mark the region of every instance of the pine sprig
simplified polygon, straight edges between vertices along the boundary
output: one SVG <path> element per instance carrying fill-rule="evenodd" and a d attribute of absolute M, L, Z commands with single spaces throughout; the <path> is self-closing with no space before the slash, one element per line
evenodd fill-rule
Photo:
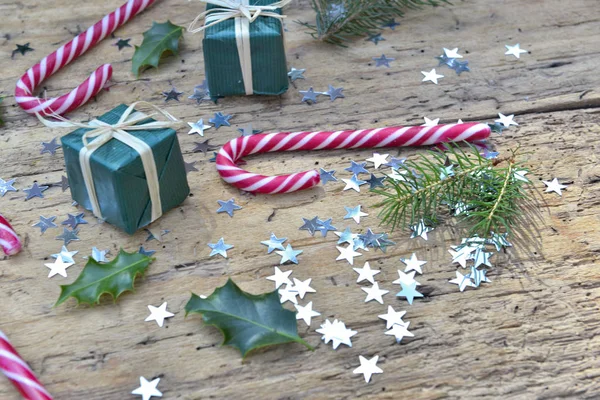
<path fill-rule="evenodd" d="M 431 151 L 426 155 L 421 154 L 418 159 L 406 161 L 400 168 L 404 180 L 399 180 L 388 177 L 386 186 L 380 190 L 372 191 L 385 197 L 377 206 L 381 207 L 380 216 L 382 222 L 393 229 L 410 227 L 422 220 L 428 225 L 437 225 L 440 221 L 442 213 L 449 208 L 453 215 L 468 227 L 470 236 L 490 237 L 494 233 L 509 233 L 522 214 L 522 205 L 530 197 L 524 187 L 527 182 L 523 175 L 528 171 L 519 165 L 516 150 L 510 156 L 502 159 L 486 160 L 475 147 L 467 144 L 466 151 L 456 144 L 448 144 L 448 152 Z"/>
<path fill-rule="evenodd" d="M 310 30 L 310 34 L 317 39 L 342 46 L 353 37 L 371 35 L 392 19 L 403 17 L 406 9 L 417 9 L 427 5 L 438 6 L 442 3 L 448 3 L 448 0 L 339 0 L 335 1 L 329 0 L 311 0 L 311 4 L 316 13 L 316 23 L 298 22 Z"/>

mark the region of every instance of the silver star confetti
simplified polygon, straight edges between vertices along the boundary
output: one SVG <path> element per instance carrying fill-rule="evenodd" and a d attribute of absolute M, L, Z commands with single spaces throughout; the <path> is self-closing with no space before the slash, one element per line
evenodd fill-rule
<path fill-rule="evenodd" d="M 396 325 L 406 326 L 406 323 L 401 319 L 406 313 L 406 311 L 400 311 L 396 312 L 393 307 L 388 305 L 387 314 L 378 315 L 379 318 L 386 321 L 386 329 L 389 329 Z"/>
<path fill-rule="evenodd" d="M 463 56 L 458 53 L 458 48 L 455 48 L 451 50 L 446 48 L 443 48 L 444 53 L 446 57 L 451 58 L 455 58 L 453 59 L 459 58 L 463 58 Z"/>
<path fill-rule="evenodd" d="M 371 158 L 366 159 L 367 162 L 370 162 L 374 164 L 374 168 L 378 170 L 381 165 L 386 165 L 388 161 L 386 160 L 389 156 L 389 154 L 385 154 L 373 153 L 373 157 Z"/>
<path fill-rule="evenodd" d="M 70 186 L 68 180 L 68 178 L 64 176 L 61 176 L 61 180 L 60 184 L 61 186 L 62 192 L 65 192 Z"/>
<path fill-rule="evenodd" d="M 439 118 L 432 120 L 426 117 L 424 117 L 424 121 L 425 123 L 421 125 L 427 127 L 433 127 L 438 125 L 440 120 Z"/>
<path fill-rule="evenodd" d="M 275 234 L 271 232 L 270 239 L 266 241 L 262 241 L 261 244 L 268 246 L 268 254 L 272 253 L 275 250 L 284 250 L 283 243 L 288 239 L 286 238 L 277 238 Z"/>
<path fill-rule="evenodd" d="M 251 136 L 262 132 L 262 130 L 258 129 L 253 129 L 252 124 L 248 124 L 243 128 L 238 128 L 238 130 L 240 133 L 242 137 Z"/>
<path fill-rule="evenodd" d="M 306 70 L 307 69 L 297 69 L 293 67 L 292 66 L 290 70 L 287 74 L 289 78 L 292 82 L 298 79 L 305 79 L 305 77 L 303 75 Z"/>
<path fill-rule="evenodd" d="M 466 288 L 467 287 L 475 287 L 475 285 L 471 280 L 468 274 L 466 275 L 468 276 L 463 276 L 459 271 L 455 271 L 457 277 L 449 281 L 449 283 L 458 285 L 460 291 L 463 292 Z"/>
<path fill-rule="evenodd" d="M 142 396 L 142 400 L 149 400 L 153 397 L 162 397 L 162 394 L 157 388 L 161 378 L 157 378 L 150 382 L 147 381 L 144 377 L 140 377 L 140 386 L 130 394 Z"/>
<path fill-rule="evenodd" d="M 351 160 L 351 166 L 347 168 L 345 168 L 346 171 L 351 172 L 355 176 L 357 176 L 362 173 L 369 174 L 369 172 L 365 167 L 366 163 L 355 163 L 357 162 Z"/>
<path fill-rule="evenodd" d="M 355 239 L 359 236 L 358 235 L 351 232 L 350 228 L 346 228 L 343 232 L 337 232 L 339 231 L 334 232 L 339 238 L 337 244 L 341 244 L 346 243 L 353 244 Z"/>
<path fill-rule="evenodd" d="M 416 224 L 409 227 L 412 231 L 410 238 L 415 238 L 419 236 L 425 240 L 428 240 L 428 236 L 427 233 L 433 230 L 433 228 L 426 226 L 423 220 L 421 220 Z"/>
<path fill-rule="evenodd" d="M 344 88 L 335 88 L 331 85 L 328 85 L 328 91 L 322 93 L 322 94 L 330 97 L 330 101 L 332 102 L 336 99 L 339 98 L 343 98 L 345 97 L 343 93 Z"/>
<path fill-rule="evenodd" d="M 343 190 L 344 191 L 351 189 L 357 191 L 355 192 L 360 192 L 360 186 L 365 184 L 368 182 L 358 179 L 355 174 L 349 179 L 342 179 L 342 180 L 346 185 Z"/>
<path fill-rule="evenodd" d="M 50 269 L 50 271 L 48 277 L 49 278 L 50 278 L 57 274 L 62 276 L 67 278 L 67 274 L 66 269 L 71 266 L 73 265 L 73 263 L 67 262 L 66 262 L 61 258 L 63 257 L 59 257 L 53 262 L 55 263 L 47 263 L 44 265 Z"/>
<path fill-rule="evenodd" d="M 39 186 L 35 181 L 31 188 L 27 188 L 22 190 L 27 194 L 25 201 L 29 200 L 34 197 L 44 198 L 43 192 L 48 189 L 48 186 Z"/>
<path fill-rule="evenodd" d="M 75 260 L 72 257 L 78 253 L 78 251 L 74 251 L 72 252 L 68 251 L 67 247 L 66 246 L 62 246 L 60 253 L 54 254 L 52 254 L 52 257 L 56 259 L 60 257 L 64 262 L 69 263 L 75 264 Z"/>
<path fill-rule="evenodd" d="M 225 201 L 221 200 L 217 200 L 217 201 L 220 206 L 218 210 L 217 209 L 217 213 L 226 213 L 231 217 L 233 217 L 234 211 L 242 209 L 242 207 L 236 204 L 234 198 L 229 199 L 231 200 Z"/>
<path fill-rule="evenodd" d="M 385 67 L 390 68 L 390 64 L 388 64 L 396 59 L 394 58 L 390 58 L 385 56 L 385 54 L 382 54 L 381 57 L 375 57 L 371 58 L 376 62 L 376 67 L 384 66 Z"/>
<path fill-rule="evenodd" d="M 513 55 L 517 58 L 519 59 L 520 58 L 520 54 L 526 53 L 529 51 L 520 48 L 520 44 L 518 42 L 515 46 L 505 45 L 505 46 L 507 50 L 504 55 Z"/>
<path fill-rule="evenodd" d="M 280 298 L 281 305 L 287 301 L 291 302 L 291 303 L 295 304 L 299 303 L 296 297 L 298 296 L 298 291 L 292 286 L 294 285 L 286 285 L 285 287 L 278 289 L 278 293 L 281 297 Z"/>
<path fill-rule="evenodd" d="M 395 337 L 397 343 L 400 343 L 403 338 L 406 337 L 415 337 L 413 336 L 415 335 L 408 331 L 408 329 L 410 322 L 408 322 L 404 325 L 393 325 L 391 329 L 385 332 L 385 335 L 390 335 Z"/>
<path fill-rule="evenodd" d="M 63 221 L 61 225 L 66 225 L 74 229 L 80 224 L 88 224 L 88 222 L 84 220 L 84 213 L 79 213 L 75 215 L 69 213 L 68 216 L 67 220 Z"/>
<path fill-rule="evenodd" d="M 145 322 L 152 321 L 156 321 L 159 327 L 163 327 L 164 321 L 165 319 L 170 318 L 175 315 L 167 310 L 167 302 L 163 302 L 159 307 L 157 307 L 150 305 L 147 306 L 151 314 L 145 319 Z"/>
<path fill-rule="evenodd" d="M 148 257 L 150 257 L 154 254 L 157 252 L 153 250 L 147 250 L 142 246 L 140 246 L 138 253 Z"/>
<path fill-rule="evenodd" d="M 300 250 L 293 250 L 292 245 L 288 244 L 284 251 L 275 251 L 276 253 L 282 257 L 280 262 L 280 266 L 281 265 L 289 261 L 293 263 L 298 264 L 298 261 L 296 257 L 304 251 Z"/>
<path fill-rule="evenodd" d="M 318 217 L 313 217 L 315 218 L 308 220 L 310 219 L 302 218 L 302 219 L 304 223 L 299 229 L 300 230 L 306 230 L 312 235 L 310 236 L 314 236 L 314 234 L 318 228 Z"/>
<path fill-rule="evenodd" d="M 308 91 L 299 91 L 299 93 L 303 95 L 301 102 L 305 102 L 309 104 L 312 104 L 317 103 L 317 96 L 321 93 L 314 92 L 314 90 L 311 86 Z"/>
<path fill-rule="evenodd" d="M 402 290 L 395 295 L 398 297 L 405 297 L 409 304 L 413 305 L 412 304 L 415 297 L 425 297 L 421 293 L 416 290 L 416 282 L 412 282 L 414 283 L 408 284 L 401 283 L 401 286 Z"/>
<path fill-rule="evenodd" d="M 331 181 L 332 182 L 337 182 L 338 180 L 334 175 L 336 171 L 332 170 L 328 171 L 322 168 L 320 168 L 319 172 L 320 176 L 320 180 L 323 185 L 324 185 Z"/>
<path fill-rule="evenodd" d="M 518 126 L 518 123 L 513 120 L 514 116 L 514 114 L 507 116 L 501 113 L 499 113 L 499 119 L 495 120 L 495 122 L 497 122 L 508 128 L 512 125 Z"/>
<path fill-rule="evenodd" d="M 421 274 L 423 273 L 421 267 L 422 266 L 427 263 L 425 262 L 427 261 L 419 261 L 417 258 L 415 253 L 413 253 L 410 259 L 408 259 L 402 258 L 401 261 L 405 264 L 406 264 L 405 272 L 413 271 L 413 270 Z"/>
<path fill-rule="evenodd" d="M 188 135 L 192 134 L 196 134 L 196 133 L 201 136 L 204 136 L 204 130 L 211 128 L 211 126 L 209 125 L 205 125 L 202 118 L 195 122 L 196 123 L 191 122 L 187 122 L 187 123 L 191 129 L 188 133 Z"/>
<path fill-rule="evenodd" d="M 289 278 L 293 271 L 291 270 L 284 272 L 282 272 L 277 266 L 273 268 L 275 271 L 274 275 L 269 276 L 265 279 L 275 282 L 275 288 L 277 289 L 281 286 L 285 284 L 286 285 L 293 286 L 292 282 Z"/>
<path fill-rule="evenodd" d="M 380 303 L 381 304 L 383 304 L 383 301 L 382 296 L 390 292 L 388 290 L 384 290 L 379 288 L 379 284 L 376 282 L 369 288 L 365 287 L 361 287 L 361 288 L 367 295 L 364 303 L 374 300 Z"/>
<path fill-rule="evenodd" d="M 168 91 L 162 92 L 162 93 L 165 98 L 165 103 L 169 101 L 170 100 L 177 100 L 175 101 L 179 102 L 179 96 L 180 96 L 184 93 L 182 92 L 178 92 L 173 86 L 170 91 L 166 92 Z"/>
<path fill-rule="evenodd" d="M 365 280 L 373 284 L 375 283 L 374 276 L 375 275 L 380 273 L 382 271 L 378 270 L 371 270 L 369 262 L 365 262 L 363 268 L 353 268 L 353 270 L 359 274 L 359 275 L 356 281 L 357 283 L 361 282 Z"/>
<path fill-rule="evenodd" d="M 354 257 L 358 257 L 363 255 L 362 254 L 355 251 L 353 245 L 349 245 L 345 248 L 338 246 L 336 246 L 336 247 L 340 253 L 336 259 L 336 261 L 342 260 L 346 260 L 350 265 L 353 265 L 354 259 Z"/>
<path fill-rule="evenodd" d="M 374 43 L 376 45 L 381 41 L 385 41 L 386 39 L 381 36 L 381 33 L 376 33 L 378 34 L 371 35 L 366 39 L 364 40 L 369 41 L 370 41 Z"/>
<path fill-rule="evenodd" d="M 42 142 L 42 149 L 39 154 L 43 154 L 48 153 L 52 155 L 56 155 L 56 150 L 62 146 L 56 142 L 57 138 L 53 138 L 50 142 Z"/>
<path fill-rule="evenodd" d="M 402 272 L 404 271 L 397 270 L 399 277 L 398 279 L 393 281 L 392 283 L 394 284 L 403 285 L 407 286 L 412 284 L 415 283 L 415 286 L 420 286 L 420 283 L 415 280 L 414 278 L 416 274 L 416 271 L 412 271 L 408 273 Z"/>
<path fill-rule="evenodd" d="M 322 334 L 322 339 L 327 345 L 331 340 L 334 350 L 338 348 L 340 344 L 344 344 L 350 347 L 352 347 L 351 339 L 357 332 L 347 328 L 345 324 L 341 321 L 335 320 L 332 323 L 327 319 L 316 332 Z"/>
<path fill-rule="evenodd" d="M 316 230 L 320 231 L 322 235 L 322 237 L 326 237 L 328 231 L 336 231 L 334 230 L 338 229 L 331 225 L 332 221 L 332 218 L 328 218 L 330 219 L 324 220 L 317 219 L 317 223 Z"/>
<path fill-rule="evenodd" d="M 55 228 L 58 226 L 53 222 L 56 218 L 56 216 L 52 216 L 47 218 L 43 216 L 39 216 L 40 221 L 35 224 L 31 226 L 38 227 L 39 227 L 42 234 L 46 232 L 47 229 L 51 228 Z"/>
<path fill-rule="evenodd" d="M 547 186 L 545 192 L 554 192 L 558 194 L 560 196 L 562 196 L 562 189 L 566 189 L 567 185 L 560 184 L 557 178 L 555 178 L 551 181 L 543 181 L 543 183 Z"/>
<path fill-rule="evenodd" d="M 296 278 L 293 278 L 293 289 L 297 291 L 299 297 L 302 299 L 305 297 L 306 293 L 314 293 L 317 291 L 310 286 L 312 279 L 310 278 L 304 281 L 301 281 Z"/>
<path fill-rule="evenodd" d="M 234 247 L 233 245 L 225 244 L 224 239 L 220 238 L 218 242 L 215 244 L 209 243 L 208 245 L 211 249 L 211 254 L 210 252 L 209 257 L 211 257 L 218 254 L 225 258 L 228 258 L 227 254 L 227 250 L 228 250 Z"/>
<path fill-rule="evenodd" d="M 429 81 L 437 85 L 438 83 L 438 79 L 440 79 L 444 77 L 443 75 L 437 74 L 435 68 L 428 72 L 424 71 L 420 71 L 424 76 L 424 77 L 421 82 L 425 82 Z"/>
<path fill-rule="evenodd" d="M 294 305 L 297 311 L 296 318 L 298 320 L 303 319 L 307 326 L 311 325 L 312 318 L 321 315 L 319 312 L 313 310 L 312 307 L 312 301 L 305 306 L 301 306 L 297 304 Z"/>
<path fill-rule="evenodd" d="M 232 115 L 224 115 L 220 112 L 214 113 L 214 117 L 209 119 L 209 122 L 215 125 L 215 129 L 217 129 L 221 127 L 222 126 L 231 126 L 230 122 L 229 121 L 232 117 Z"/>
<path fill-rule="evenodd" d="M 79 229 L 75 229 L 71 230 L 65 227 L 62 234 L 56 237 L 56 240 L 63 240 L 65 246 L 69 244 L 72 241 L 78 241 L 80 240 L 77 236 Z"/>
<path fill-rule="evenodd" d="M 376 366 L 377 362 L 378 362 L 379 356 L 375 356 L 369 360 L 362 356 L 359 356 L 360 366 L 352 371 L 355 374 L 363 374 L 366 383 L 369 383 L 373 374 L 378 374 L 383 373 L 383 370 Z"/>
<path fill-rule="evenodd" d="M 100 250 L 96 247 L 92 247 L 92 253 L 91 258 L 95 260 L 95 261 L 99 263 L 103 263 L 107 262 L 106 256 L 109 252 L 109 250 Z"/>
<path fill-rule="evenodd" d="M 17 179 L 9 179 L 8 181 L 4 181 L 4 180 L 0 178 L 0 196 L 4 197 L 5 194 L 10 191 L 11 192 L 17 192 L 17 190 L 13 185 L 16 180 Z"/>
<path fill-rule="evenodd" d="M 344 207 L 347 213 L 344 217 L 344 219 L 353 219 L 358 225 L 360 222 L 360 218 L 366 216 L 368 216 L 368 214 L 361 211 L 361 205 L 359 205 L 355 207 Z"/>
<path fill-rule="evenodd" d="M 378 187 L 384 187 L 383 181 L 387 178 L 385 177 L 387 176 L 377 177 L 373 174 L 371 174 L 370 178 L 365 181 L 370 185 L 369 189 L 372 190 L 377 188 Z"/>

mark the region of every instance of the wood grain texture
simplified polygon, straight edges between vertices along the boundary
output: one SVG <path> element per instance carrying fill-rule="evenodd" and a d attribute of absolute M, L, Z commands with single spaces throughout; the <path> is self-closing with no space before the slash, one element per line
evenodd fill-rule
<path fill-rule="evenodd" d="M 140 376 L 162 378 L 159 387 L 166 399 L 219 399 L 480 398 L 599 398 L 600 340 L 598 273 L 600 189 L 598 150 L 600 146 L 600 82 L 597 76 L 600 13 L 595 0 L 501 1 L 464 0 L 450 6 L 411 11 L 395 31 L 385 30 L 379 46 L 359 39 L 346 50 L 315 42 L 293 21 L 313 19 L 308 1 L 296 1 L 286 9 L 288 65 L 306 69 L 306 80 L 297 80 L 287 93 L 275 98 L 237 97 L 198 106 L 185 98 L 204 77 L 201 35 L 185 35 L 181 53 L 135 79 L 130 72 L 132 47 L 119 51 L 108 39 L 42 85 L 50 97 L 68 91 L 104 61 L 114 63 L 114 86 L 68 117 L 86 121 L 120 104 L 141 100 L 151 101 L 188 122 L 208 117 L 217 111 L 233 114 L 233 127 L 205 132 L 215 145 L 237 136 L 236 128 L 249 123 L 266 131 L 323 130 L 423 123 L 421 117 L 491 121 L 498 113 L 515 114 L 520 125 L 492 138 L 501 153 L 519 145 L 529 152 L 527 162 L 537 202 L 527 237 L 516 240 L 515 247 L 495 257 L 490 285 L 461 293 L 447 282 L 454 274 L 447 249 L 461 239 L 451 224 L 434 230 L 429 241 L 409 240 L 407 232 L 394 232 L 390 238 L 398 243 L 385 254 L 371 251 L 356 260 L 358 267 L 366 260 L 382 271 L 377 277 L 382 287 L 391 291 L 383 300 L 406 313 L 415 337 L 397 345 L 384 333 L 384 322 L 376 318 L 387 308 L 376 303 L 363 304 L 364 295 L 349 264 L 337 262 L 334 234 L 323 239 L 298 230 L 302 217 L 332 217 L 337 229 L 379 229 L 373 194 L 342 192 L 342 183 L 286 196 L 246 196 L 222 182 L 208 156 L 192 152 L 196 138 L 181 130 L 179 136 L 186 161 L 196 161 L 199 171 L 188 174 L 193 195 L 154 224 L 156 228 L 172 230 L 161 242 L 147 242 L 144 231 L 129 236 L 92 218 L 70 250 L 80 251 L 68 277 L 48 279 L 44 262 L 61 248 L 54 228 L 42 235 L 32 226 L 40 215 L 64 217 L 75 210 L 68 193 L 52 186 L 44 198 L 26 201 L 23 191 L 0 197 L 0 208 L 24 239 L 25 249 L 19 256 L 0 260 L 0 326 L 57 399 L 128 399 Z M 120 0 L 74 3 L 67 0 L 0 2 L 2 19 L 0 46 L 0 95 L 6 97 L 0 109 L 6 124 L 0 131 L 0 178 L 17 178 L 17 187 L 59 182 L 64 170 L 61 151 L 54 157 L 40 154 L 40 143 L 67 132 L 51 132 L 17 107 L 12 96 L 15 81 L 29 66 L 121 4 Z M 202 326 L 200 316 L 184 317 L 183 308 L 191 292 L 208 295 L 230 276 L 245 290 L 256 293 L 273 289 L 268 277 L 280 259 L 258 243 L 272 232 L 288 238 L 293 247 L 304 251 L 292 276 L 312 280 L 316 293 L 307 297 L 324 316 L 314 319 L 310 330 L 300 321 L 300 334 L 317 349 L 313 353 L 294 343 L 256 352 L 243 361 L 233 348 L 220 348 L 221 336 L 215 328 Z M 76 307 L 73 301 L 52 309 L 60 284 L 74 281 L 92 247 L 134 250 L 142 244 L 158 252 L 146 276 L 137 281 L 135 294 L 125 294 L 115 305 L 107 298 L 97 308 Z M 271 174 L 316 167 L 336 169 L 341 178 L 350 159 L 363 160 L 372 154 L 367 150 L 262 155 L 248 159 L 250 170 Z M 198 2 L 160 1 L 115 33 L 137 45 L 153 20 L 186 25 L 204 6 Z M 413 253 L 428 261 L 419 280 L 426 297 L 410 305 L 393 297 L 399 260 Z M 458 46 L 473 70 L 458 77 L 451 69 L 437 68 L 445 76 L 438 86 L 421 82 L 421 71 L 436 67 L 441 48 Z M 351 348 L 341 347 L 335 352 L 313 331 L 326 318 L 339 318 L 357 332 Z M 328 84 L 344 87 L 346 98 L 331 103 L 323 96 L 316 105 L 301 104 L 298 90 L 326 90 Z M 378 353 L 383 373 L 366 386 L 362 376 L 352 374 L 360 355 L 371 357 Z M 144 323 L 148 304 L 159 305 L 166 300 L 175 316 L 161 329 L 153 322 Z M 210 258 L 206 244 L 222 237 L 235 246 L 228 259 Z M 361 204 L 370 215 L 359 225 L 343 219 L 344 207 Z M 232 218 L 216 212 L 218 199 L 234 198 L 244 207 Z M 555 178 L 569 185 L 562 198 L 544 192 L 543 180 Z M 173 86 L 185 92 L 181 102 L 163 103 L 161 92 Z M 531 52 L 518 59 L 504 55 L 504 45 L 518 43 Z M 382 54 L 396 58 L 390 69 L 376 68 L 371 58 Z M 0 378 L 0 399 L 18 399 L 6 380 Z M 12 49 L 29 41 L 34 52 L 11 59 Z M 411 158 L 420 149 L 402 149 L 391 153 Z"/>

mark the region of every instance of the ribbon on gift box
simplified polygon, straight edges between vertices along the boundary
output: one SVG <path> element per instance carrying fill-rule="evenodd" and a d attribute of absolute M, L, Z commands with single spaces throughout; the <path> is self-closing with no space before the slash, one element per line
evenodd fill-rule
<path fill-rule="evenodd" d="M 58 121 L 52 121 L 44 118 L 37 112 L 36 116 L 46 126 L 52 128 L 79 128 L 90 129 L 82 136 L 83 146 L 79 153 L 80 164 L 84 181 L 95 217 L 102 218 L 101 211 L 93 179 L 90 161 L 92 154 L 99 148 L 111 140 L 115 139 L 134 149 L 140 156 L 146 177 L 151 204 L 151 221 L 158 219 L 162 214 L 159 179 L 154 157 L 151 147 L 140 139 L 128 133 L 127 131 L 160 129 L 171 128 L 181 124 L 180 120 L 156 106 L 144 101 L 138 101 L 128 107 L 115 124 L 109 124 L 96 119 L 86 123 L 74 122 L 56 114 L 50 115 Z M 168 121 L 155 121 L 139 124 L 153 117 L 155 113 L 148 115 L 133 109 L 139 105 L 145 105 L 150 107 L 166 118 Z"/>
<path fill-rule="evenodd" d="M 273 11 L 283 7 L 292 1 L 290 0 L 283 0 L 267 5 L 249 5 L 249 0 L 200 0 L 201 2 L 214 5 L 219 7 L 208 9 L 197 16 L 188 27 L 188 32 L 193 33 L 201 32 L 209 27 L 233 18 L 235 22 L 235 35 L 243 81 L 246 95 L 253 94 L 253 81 L 250 41 L 250 23 L 253 23 L 259 16 L 272 17 L 282 20 L 287 17 Z M 196 28 L 196 24 L 204 18 L 204 24 Z"/>

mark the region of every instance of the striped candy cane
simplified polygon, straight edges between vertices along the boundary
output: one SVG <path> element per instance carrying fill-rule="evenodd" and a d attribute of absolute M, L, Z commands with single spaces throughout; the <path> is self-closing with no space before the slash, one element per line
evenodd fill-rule
<path fill-rule="evenodd" d="M 14 230 L 8 221 L 0 214 L 0 245 L 6 255 L 15 255 L 21 250 L 22 246 L 21 242 L 19 238 Z"/>
<path fill-rule="evenodd" d="M 217 170 L 224 180 L 242 190 L 250 192 L 271 194 L 292 192 L 309 188 L 318 184 L 320 180 L 319 173 L 315 170 L 301 172 L 288 175 L 268 176 L 252 173 L 238 167 L 235 162 L 244 156 L 259 153 L 284 151 L 355 148 L 371 148 L 428 145 L 451 141 L 472 141 L 486 139 L 490 134 L 490 126 L 480 123 L 467 123 L 446 125 L 406 127 L 394 127 L 349 131 L 321 132 L 307 132 L 260 134 L 236 138 L 225 144 L 219 151 L 216 158 Z"/>
<path fill-rule="evenodd" d="M 0 370 L 13 384 L 26 400 L 53 400 L 50 394 L 37 379 L 33 372 L 24 360 L 20 356 L 8 340 L 8 339 L 0 330 Z"/>
<path fill-rule="evenodd" d="M 56 98 L 41 99 L 33 95 L 34 90 L 42 82 L 85 52 L 154 2 L 156 0 L 129 0 L 129 1 L 63 46 L 43 59 L 37 64 L 30 68 L 17 82 L 15 90 L 15 100 L 26 112 L 49 115 L 54 113 L 62 115 L 79 107 L 99 92 L 112 75 L 112 68 L 111 64 L 105 64 L 100 67 L 85 81 L 69 93 Z"/>

